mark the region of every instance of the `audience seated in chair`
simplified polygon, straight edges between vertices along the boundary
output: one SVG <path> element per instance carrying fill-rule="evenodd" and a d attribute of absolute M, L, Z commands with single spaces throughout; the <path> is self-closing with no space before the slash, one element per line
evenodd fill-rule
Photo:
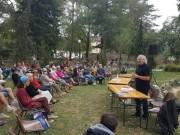
<path fill-rule="evenodd" d="M 111 70 L 112 70 L 108 63 L 107 62 L 105 67 L 104 65 L 105 75 L 108 79 L 110 79 L 111 75 Z"/>
<path fill-rule="evenodd" d="M 17 87 L 18 88 L 16 92 L 16 95 L 19 100 L 21 103 L 23 107 L 27 108 L 31 108 L 42 109 L 44 110 L 43 114 L 48 121 L 49 119 L 50 118 L 55 118 L 51 113 L 50 107 L 49 107 L 47 98 L 43 97 L 36 99 L 34 99 L 30 98 L 28 94 L 27 93 L 25 88 L 28 86 L 29 86 L 30 82 L 28 77 L 27 76 L 23 76 L 22 78 L 21 76 L 19 83 Z"/>
<path fill-rule="evenodd" d="M 90 74 L 91 72 L 91 70 L 88 65 L 84 68 L 83 77 L 84 75 L 84 77 L 89 79 L 89 80 L 88 84 L 92 85 L 90 84 L 95 85 L 97 84 L 94 82 L 94 77 Z"/>
<path fill-rule="evenodd" d="M 66 81 L 66 83 L 68 83 L 72 85 L 77 85 L 77 84 L 74 80 L 69 74 L 65 74 L 66 72 L 65 73 L 62 71 L 60 66 L 57 66 L 57 68 L 56 73 L 58 77 Z M 68 67 L 65 67 L 65 71 L 67 68 Z"/>
<path fill-rule="evenodd" d="M 0 67 L 3 72 L 2 74 L 3 74 L 5 78 L 9 76 L 10 74 L 10 70 L 8 70 L 4 62 L 1 62 L 1 63 Z"/>
<path fill-rule="evenodd" d="M 102 82 L 105 78 L 105 71 L 103 67 L 102 69 L 102 64 L 99 64 L 99 68 L 97 70 L 96 80 L 99 81 L 100 84 L 102 84 Z"/>
<path fill-rule="evenodd" d="M 76 65 L 73 70 L 73 78 L 77 79 L 75 78 L 81 79 L 82 84 L 85 85 L 86 85 L 86 81 L 85 77 L 84 77 L 82 72 L 79 71 L 79 63 L 76 63 Z"/>
<path fill-rule="evenodd" d="M 56 90 L 56 93 L 57 91 L 60 96 L 61 96 L 65 94 L 65 93 L 61 91 L 59 85 L 57 85 L 55 81 L 53 79 L 49 78 L 47 71 L 47 70 L 48 69 L 44 68 L 43 67 L 42 72 L 40 79 L 41 83 L 46 86 L 50 86 L 52 88 Z M 52 94 L 52 90 L 51 88 L 51 92 Z"/>
<path fill-rule="evenodd" d="M 36 89 L 32 82 L 33 78 L 33 75 L 31 73 L 27 73 L 26 75 L 30 81 L 29 87 L 28 85 L 26 88 L 25 88 L 28 94 L 31 98 L 35 100 L 42 97 L 46 97 L 48 101 L 49 104 L 50 102 L 50 100 L 53 104 L 57 102 L 56 100 L 52 98 L 52 96 L 48 90 L 44 91 L 43 91 L 40 89 Z"/>
<path fill-rule="evenodd" d="M 65 92 L 69 93 L 68 86 L 70 90 L 71 88 L 72 90 L 72 85 L 71 85 L 67 83 L 66 82 L 66 81 L 58 77 L 56 73 L 56 68 L 57 67 L 53 66 L 49 74 L 51 79 L 52 79 L 58 83 L 64 85 L 65 87 Z"/>
<path fill-rule="evenodd" d="M 150 92 L 150 98 L 154 99 L 155 100 L 162 100 L 163 98 L 163 94 L 160 88 L 156 85 L 154 85 L 150 80 L 150 89 L 149 94 Z"/>
<path fill-rule="evenodd" d="M 12 79 L 14 86 L 15 87 L 16 87 L 20 78 L 19 73 L 18 75 L 19 69 L 17 68 L 15 68 L 13 73 L 12 74 Z"/>
<path fill-rule="evenodd" d="M 37 70 L 32 70 L 32 73 L 33 77 L 31 81 L 36 88 L 36 89 L 40 89 L 44 91 L 48 90 L 50 92 L 51 89 L 50 86 L 42 85 L 38 82 L 36 78 L 37 78 Z"/>
<path fill-rule="evenodd" d="M 126 67 L 123 66 L 120 72 L 120 74 L 127 74 L 127 70 Z"/>

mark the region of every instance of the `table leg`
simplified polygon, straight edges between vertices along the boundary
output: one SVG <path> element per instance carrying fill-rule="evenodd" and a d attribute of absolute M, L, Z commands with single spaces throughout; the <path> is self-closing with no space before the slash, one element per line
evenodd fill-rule
<path fill-rule="evenodd" d="M 141 127 L 142 115 L 142 106 L 141 108 L 142 105 L 140 103 L 140 129 Z"/>
<path fill-rule="evenodd" d="M 125 126 L 125 120 L 126 122 L 125 116 L 126 118 L 125 113 L 126 108 L 124 107 L 126 107 L 125 102 L 125 101 L 124 99 L 123 106 L 123 126 Z"/>

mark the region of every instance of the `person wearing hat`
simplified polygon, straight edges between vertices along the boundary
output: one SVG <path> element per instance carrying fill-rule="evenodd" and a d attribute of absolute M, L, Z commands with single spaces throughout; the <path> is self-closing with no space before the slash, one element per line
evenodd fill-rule
<path fill-rule="evenodd" d="M 23 107 L 31 109 L 31 108 L 42 109 L 44 110 L 43 114 L 48 121 L 51 118 L 57 118 L 57 116 L 52 115 L 51 112 L 48 102 L 47 98 L 43 97 L 36 99 L 34 99 L 30 98 L 28 94 L 27 93 L 25 88 L 28 86 L 29 86 L 30 82 L 28 77 L 26 76 L 22 76 L 21 78 L 20 76 L 20 80 L 19 83 L 17 87 L 16 95 L 19 100 L 21 103 Z"/>

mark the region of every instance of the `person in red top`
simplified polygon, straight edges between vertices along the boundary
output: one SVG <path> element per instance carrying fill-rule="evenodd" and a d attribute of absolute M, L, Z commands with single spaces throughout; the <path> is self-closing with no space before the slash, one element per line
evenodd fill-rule
<path fill-rule="evenodd" d="M 39 89 L 44 91 L 48 90 L 50 93 L 51 90 L 50 85 L 42 85 L 38 82 L 36 78 L 37 72 L 37 70 L 34 70 L 32 71 L 33 77 L 32 81 L 31 81 L 33 85 L 34 85 L 36 89 Z"/>
<path fill-rule="evenodd" d="M 27 93 L 25 88 L 28 86 L 29 86 L 30 82 L 28 77 L 24 76 L 23 75 L 20 79 L 19 83 L 17 87 L 18 88 L 16 92 L 16 95 L 23 107 L 27 108 L 31 108 L 42 109 L 44 110 L 43 115 L 44 115 L 46 119 L 53 118 L 57 118 L 57 116 L 51 115 L 50 107 L 49 107 L 47 98 L 43 97 L 37 99 L 33 99 L 29 97 Z"/>

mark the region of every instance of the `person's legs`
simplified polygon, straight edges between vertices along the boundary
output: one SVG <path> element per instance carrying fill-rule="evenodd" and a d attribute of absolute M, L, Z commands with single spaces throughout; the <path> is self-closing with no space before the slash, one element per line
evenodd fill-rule
<path fill-rule="evenodd" d="M 42 98 L 38 98 L 36 101 L 39 103 L 33 107 L 39 109 L 42 109 L 46 112 L 43 113 L 46 119 L 48 119 L 48 115 L 52 114 L 50 112 L 50 107 L 49 107 L 47 98 L 43 97 L 40 97 Z"/>
<path fill-rule="evenodd" d="M 148 103 L 146 99 L 144 99 L 142 100 L 143 108 L 143 114 L 144 112 L 143 117 L 146 118 L 148 117 Z"/>
<path fill-rule="evenodd" d="M 6 106 L 8 112 L 10 112 L 14 110 L 15 108 L 10 106 L 7 101 L 3 94 L 3 93 L 0 92 L 0 102 L 4 105 Z"/>
<path fill-rule="evenodd" d="M 4 104 L 2 105 L 8 106 L 9 105 L 6 99 L 2 93 L 0 93 L 0 102 Z"/>
<path fill-rule="evenodd" d="M 8 103 L 11 104 L 11 103 L 15 98 L 11 88 L 6 88 L 6 89 L 8 93 Z"/>
<path fill-rule="evenodd" d="M 9 118 L 10 116 L 5 115 L 3 112 L 3 102 L 2 104 L 0 100 L 0 119 Z"/>
<path fill-rule="evenodd" d="M 42 85 L 40 88 L 41 90 L 46 91 L 48 90 L 50 93 L 50 89 L 51 89 L 49 85 Z"/>
<path fill-rule="evenodd" d="M 136 103 L 136 111 L 135 116 L 140 116 L 140 113 L 141 109 L 140 111 L 141 107 L 140 109 L 141 104 L 141 100 L 139 99 L 135 99 Z"/>

